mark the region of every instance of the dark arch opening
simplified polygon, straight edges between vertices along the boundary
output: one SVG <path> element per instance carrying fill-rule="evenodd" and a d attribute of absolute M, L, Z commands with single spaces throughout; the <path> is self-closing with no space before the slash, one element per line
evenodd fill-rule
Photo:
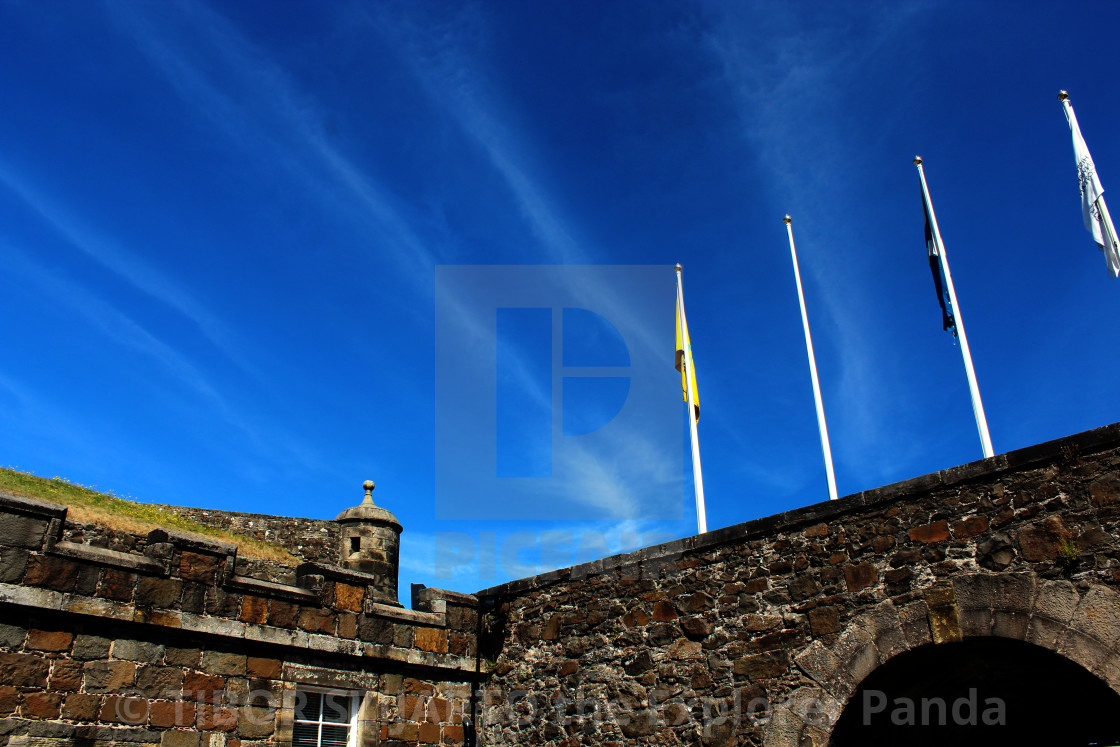
<path fill-rule="evenodd" d="M 1079 747 L 1120 745 L 1120 696 L 1086 669 L 1049 650 L 1016 640 L 1000 638 L 973 638 L 960 642 L 924 646 L 899 655 L 871 673 L 854 693 L 834 728 L 830 745 L 834 747 L 852 747 L 949 745 L 953 747 L 1016 745 Z"/>

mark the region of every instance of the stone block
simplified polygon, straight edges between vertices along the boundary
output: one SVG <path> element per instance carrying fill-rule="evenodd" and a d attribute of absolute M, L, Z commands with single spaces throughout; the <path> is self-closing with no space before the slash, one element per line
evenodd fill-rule
<path fill-rule="evenodd" d="M 130 602 L 133 598 L 137 574 L 113 568 L 106 568 L 97 589 L 96 596 L 122 602 Z"/>
<path fill-rule="evenodd" d="M 992 614 L 989 609 L 958 609 L 958 616 L 961 637 L 982 637 L 991 635 L 992 625 Z"/>
<path fill-rule="evenodd" d="M 0 670 L 3 674 L 2 684 L 29 688 L 46 689 L 49 667 L 48 661 L 38 656 L 34 655 L 15 653 L 0 653 Z"/>
<path fill-rule="evenodd" d="M 238 708 L 204 703 L 197 706 L 196 721 L 196 728 L 202 731 L 229 732 L 238 727 Z"/>
<path fill-rule="evenodd" d="M 23 581 L 24 585 L 42 587 L 62 591 L 71 591 L 77 582 L 79 565 L 63 558 L 33 554 L 29 557 Z"/>
<path fill-rule="evenodd" d="M 135 664 L 129 661 L 95 661 L 84 664 L 84 691 L 92 693 L 113 693 L 132 686 L 135 679 Z"/>
<path fill-rule="evenodd" d="M 445 630 L 434 628 L 417 628 L 415 632 L 415 646 L 421 650 L 436 653 L 447 653 L 448 649 L 447 633 Z"/>
<path fill-rule="evenodd" d="M 268 616 L 268 621 L 270 625 L 288 629 L 296 627 L 300 609 L 297 605 L 281 600 L 273 599 L 270 603 L 270 608 Z"/>
<path fill-rule="evenodd" d="M 664 600 L 656 601 L 653 609 L 652 620 L 655 622 L 670 622 L 678 618 L 680 614 L 676 607 L 670 602 Z"/>
<path fill-rule="evenodd" d="M 1111 645 L 1120 640 L 1120 594 L 1108 588 L 1096 586 L 1084 593 L 1070 621 L 1070 627 L 1107 645 Z"/>
<path fill-rule="evenodd" d="M 191 668 L 196 670 L 200 657 L 200 650 L 196 648 L 179 648 L 169 646 L 165 647 L 163 660 L 164 664 L 170 666 Z"/>
<path fill-rule="evenodd" d="M 992 635 L 1019 640 L 1027 639 L 1028 628 L 1031 618 L 1029 614 L 1021 612 L 1008 612 L 998 611 L 993 614 L 991 630 Z"/>
<path fill-rule="evenodd" d="M 140 576 L 137 580 L 134 597 L 135 605 L 158 608 L 172 608 L 176 606 L 182 593 L 182 582 L 178 579 L 147 576 Z"/>
<path fill-rule="evenodd" d="M 217 556 L 196 553 L 188 551 L 183 551 L 180 556 L 179 569 L 180 576 L 183 580 L 196 582 L 207 585 L 213 584 L 216 579 L 216 575 L 220 560 Z"/>
<path fill-rule="evenodd" d="M 96 721 L 101 705 L 101 696 L 83 693 L 73 693 L 65 696 L 61 711 L 62 718 L 74 721 Z"/>
<path fill-rule="evenodd" d="M 334 633 L 334 619 L 333 614 L 326 610 L 314 608 L 303 608 L 299 610 L 298 619 L 298 627 L 303 630 L 313 633 L 320 633 L 329 635 Z"/>
<path fill-rule="evenodd" d="M 55 719 L 59 717 L 63 695 L 58 693 L 38 692 L 25 694 L 21 713 L 24 717 L 41 720 Z"/>
<path fill-rule="evenodd" d="M 989 519 L 981 514 L 967 517 L 953 525 L 952 532 L 953 536 L 959 540 L 972 538 L 988 530 L 989 526 Z"/>
<path fill-rule="evenodd" d="M 444 745 L 457 746 L 465 744 L 465 740 L 464 727 L 460 724 L 447 724 L 442 726 L 441 733 Z"/>
<path fill-rule="evenodd" d="M 8 685 L 0 685 L 0 716 L 8 716 L 15 712 L 19 705 L 20 701 L 20 693 L 15 687 Z"/>
<path fill-rule="evenodd" d="M 0 545 L 18 547 L 36 550 L 42 546 L 49 520 L 42 517 L 27 516 L 15 513 L 5 512 L 3 521 L 0 521 Z"/>
<path fill-rule="evenodd" d="M 930 627 L 927 606 L 924 601 L 918 600 L 907 604 L 899 609 L 899 617 L 902 631 L 911 649 L 932 642 L 932 635 Z"/>
<path fill-rule="evenodd" d="M 704 658 L 703 649 L 701 643 L 684 638 L 680 638 L 672 643 L 669 649 L 669 656 L 675 660 L 699 660 Z"/>
<path fill-rule="evenodd" d="M 115 659 L 126 660 L 136 662 L 156 662 L 162 658 L 165 649 L 162 645 L 151 642 L 128 639 L 118 639 L 113 642 L 110 655 Z"/>
<path fill-rule="evenodd" d="M 362 612 L 366 590 L 361 587 L 343 583 L 334 582 L 334 598 L 335 606 L 341 609 L 353 612 Z"/>
<path fill-rule="evenodd" d="M 201 656 L 200 669 L 204 672 L 211 675 L 242 676 L 246 675 L 246 655 L 211 651 L 204 651 Z"/>
<path fill-rule="evenodd" d="M 48 689 L 56 691 L 77 691 L 81 689 L 83 673 L 83 664 L 78 661 L 62 659 L 55 659 L 52 663 Z"/>
<path fill-rule="evenodd" d="M 174 727 L 189 728 L 194 726 L 196 719 L 196 705 L 192 701 L 176 700 L 150 703 L 149 712 L 149 723 L 152 727 L 163 728 L 170 728 Z"/>
<path fill-rule="evenodd" d="M 276 659 L 248 656 L 245 663 L 245 672 L 250 677 L 254 677 L 272 679 L 280 679 L 282 672 L 282 662 Z"/>
<path fill-rule="evenodd" d="M 275 731 L 276 711 L 270 708 L 250 707 L 240 709 L 237 731 L 238 736 L 244 739 L 262 739 L 271 736 Z"/>
<path fill-rule="evenodd" d="M 138 725 L 142 725 L 147 723 L 149 701 L 145 698 L 132 696 L 119 696 L 111 695 L 104 698 L 99 715 L 99 720 L 108 723 L 116 723 Z"/>
<path fill-rule="evenodd" d="M 74 639 L 74 634 L 68 631 L 54 630 L 41 630 L 32 628 L 28 633 L 26 644 L 26 649 L 48 652 L 63 652 L 68 651 Z"/>
<path fill-rule="evenodd" d="M 176 699 L 181 698 L 183 686 L 183 672 L 180 668 L 155 665 L 146 665 L 139 668 L 135 678 L 136 687 L 147 697 L 155 699 Z"/>
<path fill-rule="evenodd" d="M 791 599 L 798 601 L 810 598 L 820 592 L 820 587 L 816 580 L 810 575 L 799 575 L 790 581 L 788 585 L 788 592 Z"/>
<path fill-rule="evenodd" d="M 842 663 L 822 641 L 815 641 L 795 656 L 795 663 L 807 675 L 822 685 L 831 679 Z"/>
<path fill-rule="evenodd" d="M 204 747 L 200 742 L 202 735 L 195 731 L 177 730 L 163 731 L 160 737 L 159 747 Z M 205 747 L 209 747 L 209 743 Z"/>
<path fill-rule="evenodd" d="M 929 587 L 925 594 L 928 611 L 928 617 L 934 643 L 941 643 L 962 640 L 962 635 L 958 610 L 952 587 Z"/>
<path fill-rule="evenodd" d="M 921 526 L 912 528 L 908 531 L 908 536 L 912 541 L 927 544 L 948 540 L 950 536 L 947 519 Z"/>
<path fill-rule="evenodd" d="M 844 568 L 845 577 L 848 590 L 854 593 L 874 585 L 878 582 L 878 570 L 874 564 L 870 563 L 863 563 L 858 565 L 849 565 Z"/>
<path fill-rule="evenodd" d="M 18 625 L 0 624 L 0 647 L 15 649 L 21 648 L 23 644 L 28 632 L 26 628 Z"/>
<path fill-rule="evenodd" d="M 226 679 L 220 676 L 216 676 L 195 672 L 188 672 L 184 675 L 183 690 L 183 699 L 203 703 L 221 703 L 226 687 Z"/>
<path fill-rule="evenodd" d="M 412 648 L 414 645 L 414 637 L 416 630 L 412 625 L 402 624 L 393 624 L 393 639 L 392 644 L 399 648 Z M 534 637 L 539 636 L 539 631 Z"/>
<path fill-rule="evenodd" d="M 266 598 L 250 595 L 245 595 L 241 602 L 240 619 L 244 622 L 256 624 L 264 624 L 268 618 L 268 600 Z"/>
<path fill-rule="evenodd" d="M 1115 653 L 1113 649 L 1103 644 L 1099 640 L 1083 633 L 1069 629 L 1059 642 L 1056 652 L 1079 664 L 1087 670 L 1092 671 L 1105 662 Z"/>
<path fill-rule="evenodd" d="M 419 724 L 410 722 L 395 722 L 388 725 L 388 738 L 399 741 L 417 743 L 419 738 Z"/>
<path fill-rule="evenodd" d="M 774 651 L 745 656 L 734 661 L 733 666 L 734 675 L 746 677 L 753 680 L 783 676 L 789 669 L 790 662 L 788 653 L 784 651 Z"/>
<path fill-rule="evenodd" d="M 0 547 L 0 583 L 19 583 L 25 574 L 29 556 L 29 552 L 25 549 L 13 547 Z"/>

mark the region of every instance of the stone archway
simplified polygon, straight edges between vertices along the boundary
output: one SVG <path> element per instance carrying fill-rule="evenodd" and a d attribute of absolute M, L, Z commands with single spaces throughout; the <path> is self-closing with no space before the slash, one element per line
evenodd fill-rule
<path fill-rule="evenodd" d="M 829 645 L 818 639 L 794 657 L 797 666 L 813 683 L 797 689 L 774 708 L 764 736 L 765 747 L 826 747 L 839 718 L 860 684 L 874 671 L 899 655 L 927 645 L 957 642 L 972 638 L 997 637 L 1020 641 L 1048 650 L 1080 666 L 1113 691 L 1120 694 L 1120 594 L 1103 585 L 1093 585 L 1082 593 L 1068 580 L 1042 580 L 1032 573 L 980 573 L 958 576 L 945 585 L 925 588 L 914 600 L 900 606 L 886 600 L 853 619 L 842 634 Z"/>
<path fill-rule="evenodd" d="M 1043 648 L 1014 639 L 989 636 L 942 644 L 928 644 L 898 655 L 872 672 L 858 687 L 832 730 L 830 744 L 834 747 L 937 747 L 948 744 L 958 747 L 989 747 L 993 745 L 1062 745 L 1070 747 L 1120 743 L 1120 696 L 1097 677 L 1063 656 Z"/>

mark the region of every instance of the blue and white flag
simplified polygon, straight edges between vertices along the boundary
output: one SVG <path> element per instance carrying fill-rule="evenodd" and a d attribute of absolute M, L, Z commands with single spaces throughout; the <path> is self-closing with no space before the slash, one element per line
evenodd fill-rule
<path fill-rule="evenodd" d="M 1059 95 L 1071 130 L 1082 202 L 1083 220 L 1086 228 L 1092 235 L 1100 250 L 1104 253 L 1109 272 L 1114 278 L 1120 273 L 1120 245 L 1103 197 L 1104 189 L 1100 182 L 1095 166 L 1086 144 L 1081 134 L 1077 120 L 1067 94 L 1063 91 Z"/>

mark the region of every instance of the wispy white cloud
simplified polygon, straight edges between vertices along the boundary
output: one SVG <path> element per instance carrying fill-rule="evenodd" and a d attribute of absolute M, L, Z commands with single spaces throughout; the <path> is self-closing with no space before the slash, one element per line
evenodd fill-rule
<path fill-rule="evenodd" d="M 826 411 L 834 413 L 829 424 L 843 426 L 845 437 L 834 440 L 846 463 L 859 465 L 860 473 L 893 474 L 905 455 L 897 448 L 879 449 L 886 439 L 897 447 L 897 431 L 883 426 L 890 421 L 893 382 L 881 369 L 882 356 L 866 330 L 875 291 L 848 249 L 858 246 L 859 237 L 842 228 L 851 162 L 851 131 L 858 125 L 837 115 L 850 108 L 844 103 L 874 95 L 870 84 L 886 50 L 911 29 L 920 5 L 876 2 L 862 7 L 858 13 L 814 14 L 813 19 L 799 18 L 797 6 L 775 6 L 761 12 L 757 6 L 721 6 L 706 41 L 714 56 L 721 62 L 725 86 L 735 102 L 743 125 L 743 136 L 769 163 L 774 194 L 784 196 L 786 204 L 812 208 L 813 216 L 801 225 L 830 226 L 829 251 L 801 252 L 813 260 L 801 265 L 811 282 L 812 304 L 827 312 L 811 321 L 825 332 L 816 337 L 817 346 L 828 345 L 840 364 L 831 382 L 826 381 Z M 875 456 L 890 451 L 889 465 Z M 877 109 L 890 110 L 889 106 L 877 101 Z"/>
<path fill-rule="evenodd" d="M 416 291 L 429 295 L 435 256 L 405 218 L 392 192 L 358 165 L 323 133 L 324 114 L 317 100 L 294 83 L 286 71 L 225 18 L 203 2 L 155 6 L 112 3 L 108 7 L 119 25 L 201 118 L 232 141 L 244 153 L 256 156 L 264 168 L 282 167 L 292 174 L 297 185 L 318 195 L 323 206 L 339 219 L 357 224 L 376 238 L 378 256 L 387 256 Z M 173 15 L 175 23 L 167 26 L 165 15 Z"/>
<path fill-rule="evenodd" d="M 596 253 L 585 248 L 587 244 L 577 225 L 563 217 L 563 209 L 542 184 L 543 157 L 517 122 L 517 113 L 489 83 L 472 54 L 487 37 L 487 20 L 477 5 L 467 3 L 456 7 L 447 17 L 434 22 L 430 17 L 418 22 L 410 16 L 409 9 L 394 8 L 389 5 L 371 5 L 363 8 L 369 22 L 379 31 L 385 44 L 396 49 L 434 105 L 447 111 L 465 134 L 477 144 L 506 183 L 528 225 L 539 240 L 545 255 L 540 259 L 559 264 L 584 264 L 592 262 Z"/>
<path fill-rule="evenodd" d="M 149 297 L 174 309 L 192 322 L 203 335 L 236 365 L 259 381 L 264 379 L 263 375 L 244 353 L 245 345 L 220 318 L 181 285 L 111 238 L 101 234 L 61 204 L 47 197 L 24 176 L 16 174 L 6 164 L 0 163 L 0 182 L 18 197 L 48 225 L 56 231 L 74 247 Z"/>
<path fill-rule="evenodd" d="M 197 402 L 239 433 L 241 442 L 249 445 L 257 456 L 273 464 L 291 461 L 308 466 L 318 461 L 316 450 L 302 440 L 274 429 L 268 429 L 268 439 L 263 438 L 261 424 L 245 417 L 211 382 L 204 372 L 177 349 L 159 338 L 138 322 L 86 288 L 62 274 L 48 270 L 30 258 L 27 253 L 7 243 L 5 250 L 7 271 L 31 283 L 60 307 L 68 308 L 82 318 L 105 338 L 159 364 L 168 376 L 196 398 Z M 183 408 L 182 395 L 168 389 L 164 394 L 168 404 L 174 408 Z"/>

